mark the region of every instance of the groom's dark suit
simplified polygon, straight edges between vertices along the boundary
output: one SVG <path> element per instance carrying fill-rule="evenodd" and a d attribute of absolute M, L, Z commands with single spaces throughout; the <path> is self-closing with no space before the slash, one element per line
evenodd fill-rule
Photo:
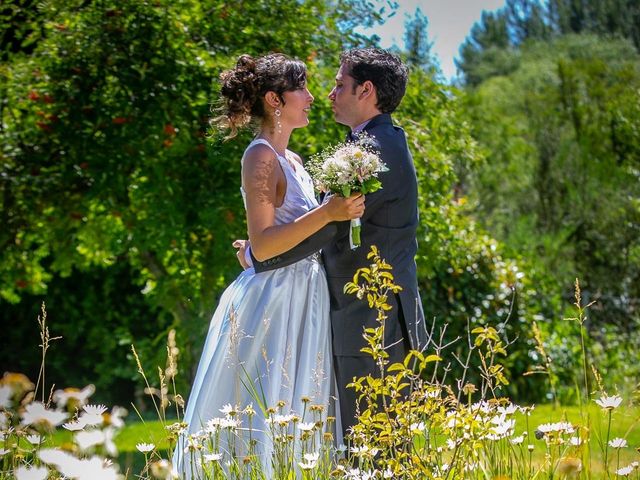
<path fill-rule="evenodd" d="M 339 392 L 341 415 L 344 431 L 354 423 L 356 398 L 355 392 L 345 387 L 356 377 L 379 374 L 370 356 L 359 351 L 365 346 L 363 329 L 376 327 L 376 311 L 369 308 L 367 302 L 343 293 L 344 284 L 351 281 L 356 270 L 371 263 L 366 258 L 371 245 L 376 245 L 382 258 L 392 265 L 395 283 L 402 287 L 402 291 L 388 300 L 392 308 L 385 324 L 385 345 L 394 345 L 388 350 L 391 362 L 402 361 L 409 348 L 422 348 L 425 344 L 426 333 L 422 308 L 417 286 L 415 255 L 417 248 L 416 232 L 418 221 L 416 173 L 403 129 L 393 126 L 390 114 L 380 114 L 369 121 L 363 129 L 374 139 L 388 171 L 379 175 L 383 188 L 366 196 L 361 232 L 362 245 L 354 251 L 349 248 L 349 221 L 333 223 L 284 254 L 264 262 L 253 261 L 256 272 L 277 268 L 297 261 L 321 249 L 330 291 L 334 359 Z"/>

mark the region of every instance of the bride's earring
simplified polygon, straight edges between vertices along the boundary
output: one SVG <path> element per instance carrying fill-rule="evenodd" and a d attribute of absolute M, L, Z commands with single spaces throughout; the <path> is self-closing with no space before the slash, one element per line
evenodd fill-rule
<path fill-rule="evenodd" d="M 282 127 L 280 119 L 281 114 L 281 110 L 279 109 L 275 109 L 274 114 L 276 127 L 277 133 L 281 133 L 282 131 Z"/>

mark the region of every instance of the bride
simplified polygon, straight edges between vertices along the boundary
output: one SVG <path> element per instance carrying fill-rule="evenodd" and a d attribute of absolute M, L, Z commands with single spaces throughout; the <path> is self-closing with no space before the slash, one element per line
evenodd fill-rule
<path fill-rule="evenodd" d="M 185 413 L 187 427 L 174 452 L 174 467 L 179 475 L 188 477 L 198 468 L 199 457 L 190 453 L 189 441 L 226 414 L 240 412 L 251 404 L 257 412 L 252 421 L 251 437 L 264 465 L 269 463 L 273 445 L 266 414 L 262 409 L 279 408 L 278 412 L 292 413 L 309 423 L 308 405 L 314 404 L 328 406 L 334 391 L 329 313 L 329 298 L 324 269 L 317 254 L 293 264 L 262 273 L 247 268 L 225 291 L 212 318 Z M 242 160 L 242 188 L 252 253 L 257 260 L 269 259 L 287 251 L 329 223 L 361 217 L 364 211 L 364 198 L 360 195 L 344 198 L 333 195 L 321 205 L 317 204 L 311 179 L 305 170 L 299 156 L 286 148 L 293 129 L 307 126 L 310 108 L 314 99 L 306 86 L 306 69 L 303 63 L 280 54 L 271 54 L 260 57 L 240 56 L 235 67 L 221 74 L 223 115 L 215 120 L 234 137 L 238 129 L 254 123 L 258 134 L 245 150 Z M 223 442 L 220 446 L 220 454 L 231 447 Z M 233 445 L 246 453 L 249 445 Z"/>

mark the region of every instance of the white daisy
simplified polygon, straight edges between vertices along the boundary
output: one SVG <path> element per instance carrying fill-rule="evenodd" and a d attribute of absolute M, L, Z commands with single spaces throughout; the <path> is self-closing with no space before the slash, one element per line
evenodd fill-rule
<path fill-rule="evenodd" d="M 41 435 L 37 434 L 31 434 L 26 436 L 26 439 L 33 445 L 39 445 L 43 442 L 43 438 Z"/>
<path fill-rule="evenodd" d="M 95 429 L 91 430 L 85 431 L 79 431 L 75 436 L 75 440 L 81 450 L 85 451 L 97 445 L 103 444 L 105 440 L 105 436 L 103 431 Z"/>
<path fill-rule="evenodd" d="M 315 423 L 313 422 L 308 422 L 306 423 L 302 422 L 298 424 L 298 429 L 302 431 L 311 431 L 315 427 Z"/>
<path fill-rule="evenodd" d="M 545 434 L 555 432 L 562 432 L 572 434 L 575 430 L 573 425 L 567 422 L 558 422 L 552 423 L 542 424 L 538 426 L 538 431 L 539 431 Z"/>
<path fill-rule="evenodd" d="M 220 427 L 223 428 L 235 429 L 239 427 L 241 423 L 239 420 L 236 420 L 232 418 L 224 418 L 226 419 L 222 419 L 220 423 Z"/>
<path fill-rule="evenodd" d="M 217 462 L 221 460 L 224 454 L 220 453 L 213 453 L 211 454 L 206 454 L 203 456 L 203 460 L 210 463 L 213 462 Z"/>
<path fill-rule="evenodd" d="M 304 454 L 303 458 L 304 460 L 305 461 L 301 462 L 298 463 L 301 469 L 304 470 L 310 470 L 316 467 L 319 457 L 319 453 L 315 452 L 317 453 L 312 453 Z"/>
<path fill-rule="evenodd" d="M 156 446 L 152 443 L 137 443 L 136 448 L 139 452 L 143 453 L 147 453 L 152 451 L 155 447 Z"/>
<path fill-rule="evenodd" d="M 116 406 L 112 408 L 111 414 L 109 416 L 109 421 L 111 425 L 115 428 L 122 428 L 124 425 L 124 418 L 128 413 L 126 409 L 121 407 Z"/>
<path fill-rule="evenodd" d="M 107 410 L 106 406 L 101 404 L 99 405 L 95 405 L 91 404 L 93 405 L 86 405 L 82 408 L 87 414 L 94 415 L 100 415 L 104 414 Z"/>
<path fill-rule="evenodd" d="M 103 415 L 107 409 L 104 405 L 87 405 L 83 407 L 84 411 L 77 421 L 81 423 L 88 426 L 95 426 L 104 424 L 104 419 Z"/>
<path fill-rule="evenodd" d="M 505 415 L 511 415 L 515 413 L 519 410 L 518 406 L 511 403 L 507 404 L 507 405 L 498 407 L 498 412 Z"/>
<path fill-rule="evenodd" d="M 622 397 L 616 395 L 610 396 L 603 394 L 600 398 L 594 401 L 601 407 L 606 410 L 612 410 L 618 407 L 622 402 Z"/>
<path fill-rule="evenodd" d="M 631 464 L 625 467 L 619 469 L 615 471 L 616 475 L 625 477 L 631 475 L 635 469 L 635 466 Z"/>
<path fill-rule="evenodd" d="M 576 436 L 569 438 L 569 443 L 573 446 L 580 446 L 582 443 L 582 439 L 579 437 L 574 437 Z"/>
<path fill-rule="evenodd" d="M 21 464 L 14 472 L 16 480 L 45 480 L 48 476 L 48 469 L 43 466 L 38 466 L 28 467 Z"/>
<path fill-rule="evenodd" d="M 34 402 L 27 405 L 24 412 L 22 414 L 22 418 L 21 425 L 45 424 L 51 427 L 56 427 L 66 420 L 68 415 L 63 412 L 48 410 L 45 405 L 39 402 Z"/>
<path fill-rule="evenodd" d="M 78 431 L 83 430 L 86 425 L 83 421 L 71 421 L 73 422 L 68 422 L 63 424 L 62 427 L 70 431 Z"/>
<path fill-rule="evenodd" d="M 81 407 L 85 404 L 90 396 L 96 391 L 94 385 L 89 385 L 80 390 L 73 388 L 69 388 L 62 390 L 56 390 L 53 394 L 53 399 L 59 408 L 64 408 L 70 400 L 75 400 Z"/>
<path fill-rule="evenodd" d="M 627 440 L 619 437 L 611 440 L 608 443 L 609 446 L 615 449 L 625 448 L 627 445 Z"/>

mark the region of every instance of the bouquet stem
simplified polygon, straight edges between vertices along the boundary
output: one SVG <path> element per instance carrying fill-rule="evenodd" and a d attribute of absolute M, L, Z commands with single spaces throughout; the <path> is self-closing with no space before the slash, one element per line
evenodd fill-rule
<path fill-rule="evenodd" d="M 361 222 L 359 218 L 350 220 L 350 246 L 353 251 L 361 245 Z"/>

